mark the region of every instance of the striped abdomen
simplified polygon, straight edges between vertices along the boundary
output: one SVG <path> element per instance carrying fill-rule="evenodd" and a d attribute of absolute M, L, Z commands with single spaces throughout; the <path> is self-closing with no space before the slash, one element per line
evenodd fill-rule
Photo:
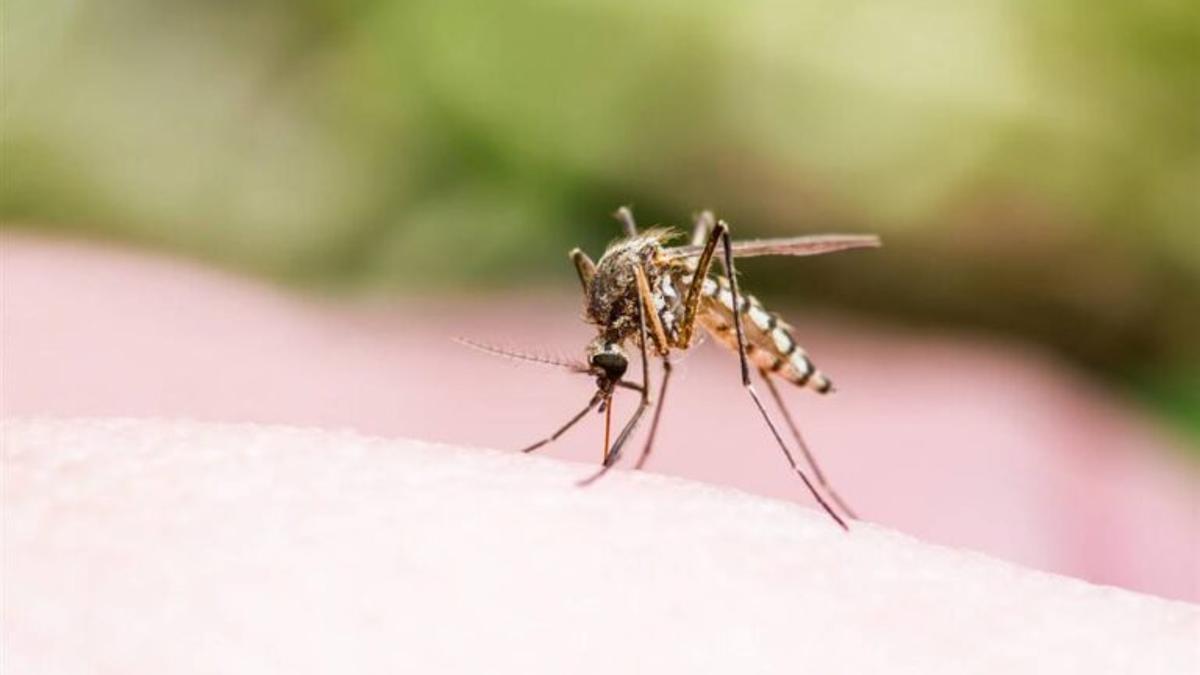
<path fill-rule="evenodd" d="M 820 393 L 829 393 L 833 388 L 832 383 L 812 362 L 791 334 L 791 328 L 773 313 L 766 311 L 754 296 L 746 294 L 739 289 L 739 309 L 743 318 L 742 322 L 747 344 L 747 356 L 753 365 L 764 372 L 775 374 L 797 385 L 807 386 Z M 737 339 L 733 322 L 733 297 L 728 280 L 723 277 L 705 279 L 702 289 L 702 310 L 697 319 L 714 338 L 736 352 Z M 685 276 L 684 285 L 689 280 Z"/>

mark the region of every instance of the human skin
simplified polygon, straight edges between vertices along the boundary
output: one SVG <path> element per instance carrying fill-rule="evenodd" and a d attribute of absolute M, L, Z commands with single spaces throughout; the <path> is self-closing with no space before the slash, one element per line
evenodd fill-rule
<path fill-rule="evenodd" d="M 0 242 L 3 318 L 0 324 L 0 411 L 6 416 L 182 418 L 352 429 L 379 436 L 415 438 L 491 448 L 518 448 L 545 435 L 586 403 L 593 386 L 588 378 L 496 360 L 451 343 L 453 335 L 577 355 L 592 335 L 579 319 L 580 301 L 568 295 L 418 298 L 369 304 L 308 297 L 177 260 L 110 247 L 8 234 Z M 1173 440 L 1143 415 L 1085 377 L 1026 347 L 964 336 L 921 333 L 782 309 L 802 343 L 839 386 L 829 398 L 798 390 L 784 391 L 829 476 L 863 517 L 932 542 L 989 553 L 1027 566 L 1173 598 L 1198 599 L 1197 473 Z M 685 354 L 678 365 L 649 472 L 676 475 L 811 505 L 738 385 L 736 359 L 710 343 Z M 595 464 L 602 450 L 601 420 L 596 415 L 541 453 Z M 618 421 L 631 410 L 632 396 L 617 402 Z M 745 286 L 753 292 L 753 269 L 746 269 Z M 627 452 L 630 461 L 641 448 L 637 438 Z"/>
<path fill-rule="evenodd" d="M 3 425 L 4 550 L 3 657 L 5 673 L 429 672 L 440 673 L 699 673 L 892 672 L 937 673 L 1195 673 L 1200 616 L 1197 607 L 1032 571 L 959 550 L 930 546 L 878 526 L 860 523 L 847 535 L 810 507 L 646 473 L 619 472 L 591 490 L 575 488 L 584 467 L 555 459 L 298 428 L 129 420 L 43 421 Z"/>

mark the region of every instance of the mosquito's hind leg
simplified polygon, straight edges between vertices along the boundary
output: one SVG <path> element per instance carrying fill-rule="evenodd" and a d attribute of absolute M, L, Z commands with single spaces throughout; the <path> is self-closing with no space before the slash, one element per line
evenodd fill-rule
<path fill-rule="evenodd" d="M 849 529 L 845 522 L 829 505 L 804 472 L 798 465 L 760 399 L 751 381 L 742 320 L 741 301 L 728 226 L 723 220 L 718 222 L 711 235 L 705 251 L 711 252 L 716 238 L 720 238 L 723 248 L 725 270 L 730 282 L 735 326 L 742 383 L 766 422 L 791 468 L 802 480 L 807 488 L 827 514 L 845 530 Z M 696 277 L 694 287 L 700 282 L 700 276 Z"/>
<path fill-rule="evenodd" d="M 596 264 L 583 250 L 576 248 L 569 253 L 571 259 L 574 264 L 585 294 L 589 291 L 592 279 L 594 278 L 596 271 Z"/>
<path fill-rule="evenodd" d="M 652 451 L 663 409 L 672 370 L 671 362 L 665 357 L 661 359 L 663 366 L 663 375 L 654 412 L 648 437 L 641 453 L 635 465 L 635 469 L 642 469 Z"/>
<path fill-rule="evenodd" d="M 852 519 L 858 520 L 856 512 L 845 502 L 827 480 L 815 458 L 804 439 L 798 428 L 769 372 L 760 369 L 759 373 L 766 384 L 785 420 L 799 448 L 818 483 L 823 487 L 833 502 L 847 515 Z"/>
<path fill-rule="evenodd" d="M 631 237 L 636 236 L 638 232 L 635 220 L 631 210 L 628 206 L 621 206 L 612 214 L 622 225 L 625 232 L 626 236 Z"/>

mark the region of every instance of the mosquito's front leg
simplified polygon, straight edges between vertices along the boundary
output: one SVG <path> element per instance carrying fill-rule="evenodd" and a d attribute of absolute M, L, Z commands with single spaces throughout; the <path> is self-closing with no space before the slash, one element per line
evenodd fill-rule
<path fill-rule="evenodd" d="M 605 392 L 599 390 L 593 397 L 585 408 L 574 416 L 552 434 L 545 438 L 521 449 L 522 453 L 530 453 L 556 440 L 581 420 L 589 412 L 595 408 L 605 400 L 606 396 Z M 645 387 L 622 380 L 615 383 L 616 387 L 632 390 L 645 396 Z"/>
<path fill-rule="evenodd" d="M 596 480 L 604 475 L 618 460 L 623 447 L 637 426 L 651 400 L 648 352 L 648 344 L 650 340 L 647 325 L 647 316 L 648 312 L 639 296 L 638 309 L 642 366 L 642 384 L 641 397 L 637 408 L 608 451 L 600 469 L 591 476 L 578 483 L 583 486 L 589 485 Z"/>
<path fill-rule="evenodd" d="M 658 314 L 654 309 L 654 301 L 646 275 L 641 267 L 635 267 L 634 271 L 639 293 L 640 307 L 652 308 L 645 312 L 645 320 L 642 327 L 644 335 L 647 322 L 650 327 L 650 335 L 653 339 L 664 368 L 663 379 L 651 424 L 649 435 L 635 466 L 636 469 L 641 469 L 652 449 L 660 418 L 671 371 L 671 366 L 668 358 L 670 344 Z M 643 364 L 646 358 L 646 350 L 643 349 Z"/>
<path fill-rule="evenodd" d="M 658 354 L 664 357 L 668 354 L 669 345 L 665 330 L 660 317 L 655 309 L 654 299 L 644 270 L 639 266 L 635 266 L 634 271 L 639 297 L 640 307 L 649 308 L 644 314 L 643 325 L 649 324 L 650 330 L 650 335 L 654 340 Z"/>
<path fill-rule="evenodd" d="M 529 453 L 556 440 L 577 423 L 589 412 L 601 403 L 605 398 L 605 392 L 599 390 L 589 402 L 586 407 L 574 416 L 552 434 L 549 436 L 526 447 L 520 450 L 524 453 Z"/>
<path fill-rule="evenodd" d="M 652 451 L 664 404 L 672 371 L 671 362 L 664 356 L 661 360 L 663 367 L 663 375 L 649 433 L 641 454 L 635 465 L 635 469 L 642 469 Z"/>
<path fill-rule="evenodd" d="M 584 293 L 587 294 L 596 272 L 596 265 L 592 259 L 583 251 L 578 248 L 574 248 L 569 254 L 578 274 Z"/>
<path fill-rule="evenodd" d="M 797 464 L 774 423 L 759 398 L 750 379 L 750 372 L 746 350 L 746 342 L 743 327 L 740 296 L 728 224 L 719 220 L 711 236 L 721 238 L 724 256 L 723 260 L 726 273 L 729 278 L 731 290 L 735 330 L 737 339 L 742 384 L 753 400 L 794 472 L 800 477 L 809 491 L 828 515 L 844 529 L 849 529 L 845 522 L 829 505 L 805 473 Z M 706 253 L 713 247 L 711 238 Z"/>

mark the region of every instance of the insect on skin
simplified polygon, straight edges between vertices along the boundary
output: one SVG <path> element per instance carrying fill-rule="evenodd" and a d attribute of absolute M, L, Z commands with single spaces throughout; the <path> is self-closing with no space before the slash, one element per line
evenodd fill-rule
<path fill-rule="evenodd" d="M 649 371 L 650 358 L 658 358 L 663 371 L 648 437 L 635 467 L 641 468 L 651 452 L 671 376 L 671 352 L 689 349 L 696 341 L 698 325 L 719 343 L 739 355 L 741 383 L 751 397 L 788 462 L 827 514 L 846 530 L 848 526 L 830 502 L 849 518 L 857 517 L 827 482 L 784 404 L 773 378 L 825 394 L 834 390 L 831 380 L 817 368 L 794 338 L 791 327 L 761 305 L 757 299 L 739 290 L 734 258 L 771 255 L 808 256 L 850 249 L 880 247 L 879 238 L 869 235 L 821 235 L 732 242 L 729 225 L 706 211 L 697 215 L 691 245 L 669 246 L 673 233 L 665 228 L 639 231 L 630 210 L 624 206 L 613 215 L 623 224 L 626 236 L 611 245 L 597 263 L 578 248 L 569 253 L 582 283 L 587 321 L 595 326 L 598 333 L 585 350 L 586 363 L 573 364 L 470 343 L 466 344 L 497 354 L 563 366 L 595 376 L 597 389 L 587 406 L 551 435 L 521 450 L 529 453 L 557 439 L 596 407 L 606 414 L 604 454 L 601 469 L 582 483 L 589 484 L 606 473 L 614 464 L 655 397 Z M 751 369 L 757 370 L 782 413 L 795 442 L 812 471 L 816 484 L 799 466 L 751 382 Z M 612 397 L 617 387 L 639 392 L 639 405 L 615 439 L 610 444 Z M 638 349 L 641 359 L 641 384 L 626 380 L 630 347 Z M 720 258 L 725 275 L 712 274 L 713 259 Z"/>

